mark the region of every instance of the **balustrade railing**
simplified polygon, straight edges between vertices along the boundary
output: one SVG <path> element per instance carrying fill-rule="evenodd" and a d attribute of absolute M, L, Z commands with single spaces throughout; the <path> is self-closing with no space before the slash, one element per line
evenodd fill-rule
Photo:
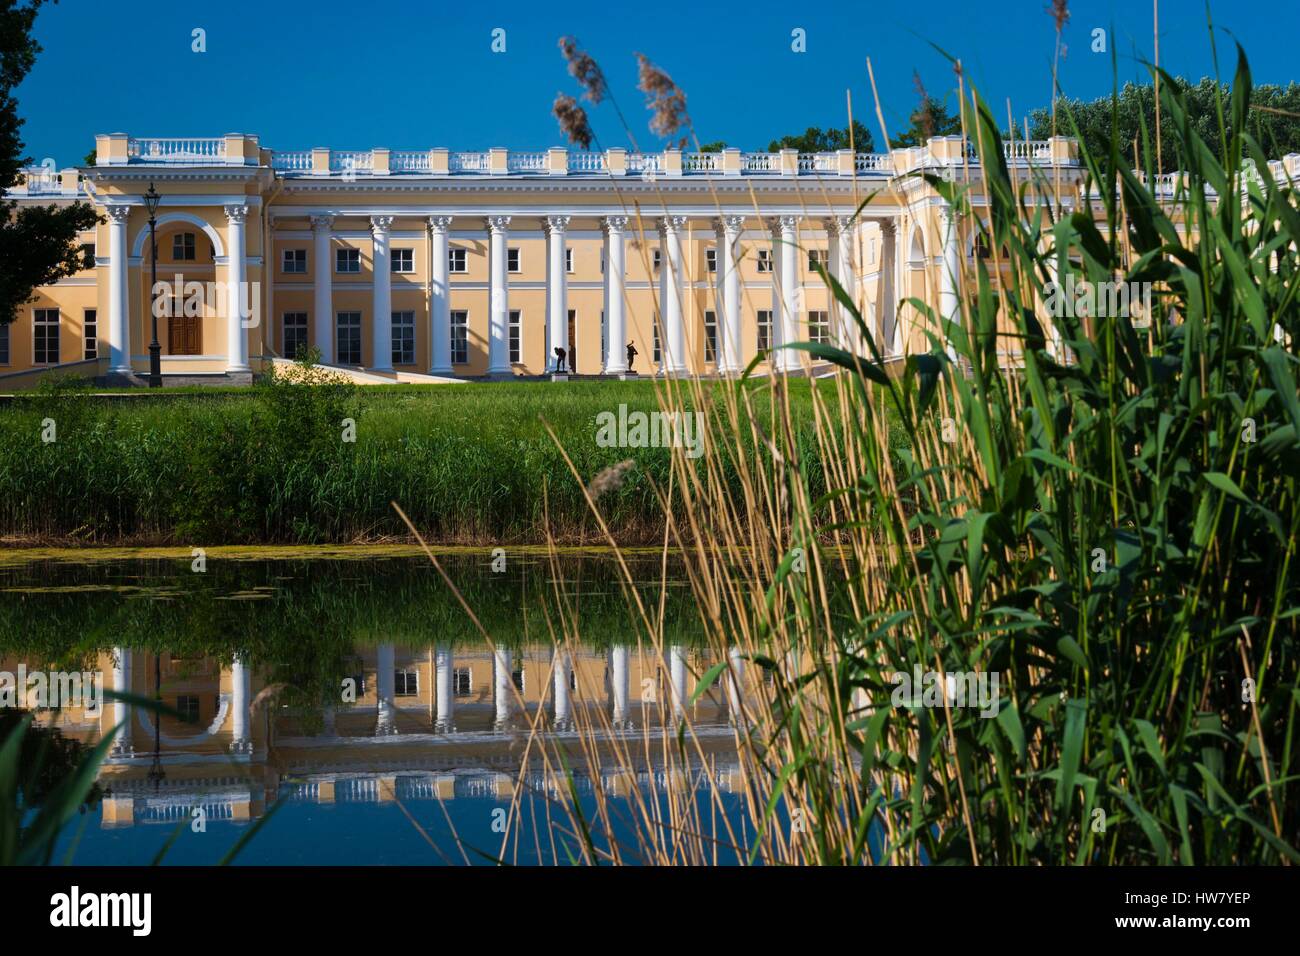
<path fill-rule="evenodd" d="M 135 138 L 128 140 L 128 156 L 132 161 L 174 163 L 203 163 L 224 162 L 226 155 L 226 140 L 221 137 L 211 138 Z"/>

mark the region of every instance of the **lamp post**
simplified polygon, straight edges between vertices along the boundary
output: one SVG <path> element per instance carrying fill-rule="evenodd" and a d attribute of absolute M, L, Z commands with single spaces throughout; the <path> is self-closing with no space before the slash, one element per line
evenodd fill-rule
<path fill-rule="evenodd" d="M 151 181 L 148 191 L 143 196 L 149 216 L 151 251 L 151 276 L 150 297 L 152 324 L 152 339 L 149 348 L 150 361 L 149 388 L 160 388 L 162 383 L 160 364 L 160 344 L 158 339 L 156 297 L 157 280 L 156 275 L 157 248 L 156 239 L 156 214 L 161 198 Z"/>

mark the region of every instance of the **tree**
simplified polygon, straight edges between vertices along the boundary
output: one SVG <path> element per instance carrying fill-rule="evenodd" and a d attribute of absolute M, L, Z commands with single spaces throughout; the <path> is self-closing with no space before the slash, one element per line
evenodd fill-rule
<path fill-rule="evenodd" d="M 918 94 L 918 104 L 909 117 L 910 127 L 901 134 L 894 136 L 891 141 L 892 148 L 903 148 L 924 146 L 931 137 L 961 134 L 961 120 L 959 115 L 951 113 L 942 101 L 930 95 L 922 84 L 919 74 L 914 71 L 914 86 Z"/>
<path fill-rule="evenodd" d="M 1253 88 L 1248 131 L 1256 138 L 1265 154 L 1277 158 L 1300 150 L 1300 85 L 1292 83 L 1285 87 L 1265 84 Z M 1122 87 L 1117 96 L 1119 154 L 1132 165 L 1145 166 L 1147 159 L 1156 167 L 1155 100 L 1153 84 L 1128 83 Z M 1056 134 L 1072 137 L 1077 123 L 1082 147 L 1095 156 L 1109 152 L 1112 133 L 1112 97 L 1107 96 L 1087 101 L 1062 97 L 1056 101 Z M 1226 107 L 1232 89 L 1206 76 L 1194 83 L 1177 76 L 1172 84 L 1184 98 L 1195 130 L 1212 148 L 1220 142 L 1218 98 L 1223 97 L 1226 136 L 1231 137 L 1230 112 Z M 1160 172 L 1171 172 L 1187 165 L 1166 125 L 1161 139 Z M 1029 113 L 1029 138 L 1042 140 L 1052 135 L 1052 111 L 1046 107 Z M 1139 155 L 1133 151 L 1136 140 Z"/>
<path fill-rule="evenodd" d="M 22 305 L 32 299 L 33 290 L 92 266 L 90 253 L 81 250 L 77 242 L 79 232 L 93 227 L 100 219 L 90 204 L 79 202 L 66 206 L 31 206 L 19 209 L 15 200 L 0 201 L 0 325 L 13 321 Z M 13 91 L 29 72 L 41 48 L 30 35 L 35 16 L 45 0 L 0 0 L 0 192 L 14 188 L 20 180 L 22 168 L 32 162 L 22 154 L 21 124 Z"/>
<path fill-rule="evenodd" d="M 770 143 L 768 147 L 768 152 L 774 152 L 784 149 L 794 149 L 804 153 L 831 152 L 852 147 L 856 152 L 871 152 L 874 148 L 874 142 L 870 132 L 860 121 L 854 120 L 852 124 L 852 144 L 850 144 L 849 128 L 828 128 L 808 127 L 802 135 L 787 135 Z"/>

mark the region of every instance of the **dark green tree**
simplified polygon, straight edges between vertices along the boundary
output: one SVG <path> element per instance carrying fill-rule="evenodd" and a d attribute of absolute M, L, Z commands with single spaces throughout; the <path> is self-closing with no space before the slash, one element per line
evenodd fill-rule
<path fill-rule="evenodd" d="M 1268 156 L 1278 158 L 1300 150 L 1300 85 L 1293 83 L 1283 86 L 1264 84 L 1254 88 L 1247 126 Z M 1156 167 L 1155 102 L 1153 83 L 1140 84 L 1129 82 L 1117 92 L 1119 154 L 1132 165 L 1145 167 L 1147 159 Z M 1112 132 L 1111 95 L 1089 101 L 1062 97 L 1056 102 L 1056 127 L 1058 135 L 1073 135 L 1076 122 L 1083 146 L 1094 155 L 1108 154 Z M 1205 142 L 1221 146 L 1219 96 L 1223 101 L 1224 133 L 1229 138 L 1234 134 L 1229 104 L 1230 87 L 1205 76 L 1195 84 L 1181 77 L 1173 80 L 1185 98 L 1194 130 Z M 1052 135 L 1052 110 L 1043 107 L 1028 114 L 1030 139 L 1044 139 Z M 1162 172 L 1171 172 L 1186 164 L 1186 158 L 1179 155 L 1166 128 L 1159 159 Z M 1140 155 L 1135 155 L 1135 142 Z"/>
<path fill-rule="evenodd" d="M 819 152 L 831 152 L 852 147 L 858 152 L 871 152 L 875 148 L 871 133 L 860 121 L 854 120 L 852 124 L 852 144 L 850 144 L 849 128 L 827 128 L 809 127 L 802 134 L 785 136 L 769 143 L 768 152 L 774 152 L 784 149 L 796 149 L 800 152 L 812 153 Z"/>
<path fill-rule="evenodd" d="M 77 242 L 79 232 L 93 227 L 99 218 L 90 204 L 78 202 L 65 206 L 30 206 L 19 209 L 15 200 L 0 201 L 0 325 L 12 322 L 22 304 L 29 301 L 35 288 L 53 283 L 93 264 L 88 253 L 81 250 Z M 30 70 L 40 49 L 30 33 L 38 10 L 46 0 L 0 0 L 0 193 L 19 184 L 23 167 L 31 163 L 23 154 L 24 145 L 20 135 L 22 123 L 13 92 Z"/>
<path fill-rule="evenodd" d="M 917 105 L 909 117 L 909 127 L 902 133 L 891 138 L 891 148 L 905 148 L 925 145 L 930 137 L 961 134 L 961 115 L 950 112 L 943 101 L 929 94 L 922 83 L 919 74 L 914 72 L 914 85 L 918 95 Z"/>

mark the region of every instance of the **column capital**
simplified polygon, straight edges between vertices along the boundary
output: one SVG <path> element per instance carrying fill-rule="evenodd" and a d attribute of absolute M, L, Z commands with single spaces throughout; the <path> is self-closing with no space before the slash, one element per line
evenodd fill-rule
<path fill-rule="evenodd" d="M 856 217 L 851 215 L 838 215 L 829 217 L 824 220 L 824 225 L 829 234 L 842 236 L 847 234 L 857 222 Z"/>
<path fill-rule="evenodd" d="M 105 211 L 113 222 L 125 224 L 129 218 L 131 207 L 126 205 L 109 205 L 105 207 Z"/>
<path fill-rule="evenodd" d="M 735 239 L 740 235 L 744 228 L 745 217 L 740 215 L 721 216 L 717 221 L 717 228 L 724 233 L 730 238 Z"/>
<path fill-rule="evenodd" d="M 802 216 L 798 215 L 782 215 L 772 218 L 771 223 L 774 231 L 791 232 L 797 229 Z"/>
<path fill-rule="evenodd" d="M 314 230 L 319 231 L 332 228 L 334 221 L 334 216 L 330 215 L 316 215 L 311 217 L 311 223 Z"/>
<path fill-rule="evenodd" d="M 383 235 L 387 235 L 391 228 L 395 217 L 391 216 L 371 216 L 370 221 L 372 231 L 376 236 Z"/>
<path fill-rule="evenodd" d="M 548 232 L 556 234 L 562 234 L 566 231 L 571 219 L 570 215 L 551 215 L 544 218 L 544 225 Z"/>
<path fill-rule="evenodd" d="M 444 233 L 448 232 L 453 216 L 432 216 L 427 218 L 427 223 L 431 232 L 438 233 Z"/>
<path fill-rule="evenodd" d="M 937 207 L 937 211 L 941 224 L 946 227 L 956 222 L 960 215 L 950 202 L 941 202 Z"/>
<path fill-rule="evenodd" d="M 609 216 L 602 219 L 602 227 L 606 233 L 621 233 L 626 227 L 629 220 L 628 216 Z"/>
<path fill-rule="evenodd" d="M 688 217 L 684 216 L 665 216 L 660 218 L 659 223 L 659 228 L 662 233 L 675 233 L 687 225 Z"/>
<path fill-rule="evenodd" d="M 883 235 L 889 237 L 893 237 L 897 235 L 898 225 L 897 220 L 893 218 L 884 218 L 877 221 Z"/>
<path fill-rule="evenodd" d="M 233 204 L 223 206 L 225 215 L 231 224 L 244 223 L 248 214 L 249 206 L 240 204 Z"/>
<path fill-rule="evenodd" d="M 485 220 L 490 233 L 504 233 L 508 230 L 511 220 L 511 216 L 505 215 L 487 216 Z"/>

